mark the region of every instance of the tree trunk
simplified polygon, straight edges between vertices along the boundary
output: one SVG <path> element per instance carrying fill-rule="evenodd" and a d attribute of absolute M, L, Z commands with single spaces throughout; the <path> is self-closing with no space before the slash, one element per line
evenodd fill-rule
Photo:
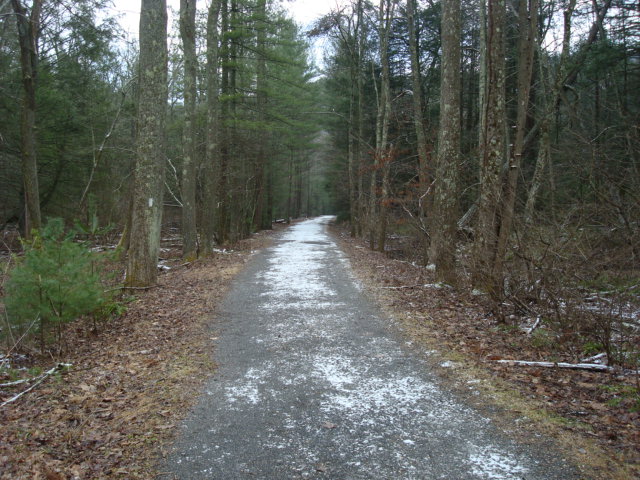
<path fill-rule="evenodd" d="M 232 66 L 229 64 L 233 61 L 230 53 L 232 42 L 228 0 L 222 0 L 221 16 L 221 32 L 222 36 L 221 53 L 221 60 L 222 66 L 221 95 L 227 97 L 221 104 L 221 122 L 224 134 L 221 140 L 221 150 L 219 158 L 218 170 L 217 201 L 216 205 L 217 213 L 217 233 L 219 243 L 224 244 L 229 240 L 230 232 L 230 227 L 228 213 L 230 196 L 229 191 L 229 181 L 228 174 L 231 143 L 231 138 L 233 131 L 230 125 L 231 121 L 231 112 L 229 96 L 233 94 L 230 86 Z"/>
<path fill-rule="evenodd" d="M 23 93 L 20 127 L 21 135 L 21 152 L 25 207 L 24 238 L 31 238 L 31 231 L 41 229 L 41 220 L 38 175 L 36 152 L 35 120 L 36 116 L 36 86 L 38 63 L 37 40 L 39 35 L 42 0 L 34 0 L 29 13 L 19 0 L 12 0 L 12 5 L 16 18 L 20 53 Z"/>
<path fill-rule="evenodd" d="M 267 23 L 266 0 L 258 0 L 257 5 L 257 14 L 259 21 L 257 25 L 257 54 L 256 85 L 257 117 L 260 130 L 257 137 L 258 149 L 256 161 L 255 176 L 255 213 L 253 221 L 254 228 L 255 230 L 271 228 L 271 219 L 265 215 L 266 207 L 265 174 L 268 167 L 268 161 L 266 155 L 266 136 L 264 133 L 266 119 L 267 97 L 267 87 L 266 82 L 267 78 L 266 57 L 266 33 Z"/>
<path fill-rule="evenodd" d="M 435 264 L 438 279 L 450 283 L 456 283 L 455 260 L 458 208 L 458 181 L 461 127 L 460 120 L 460 64 L 460 0 L 442 0 L 442 26 L 441 30 L 442 46 L 442 62 L 440 112 L 440 126 L 438 138 L 437 170 L 435 183 L 433 225 L 431 232 L 432 238 L 432 258 Z"/>
<path fill-rule="evenodd" d="M 382 71 L 380 82 L 380 93 L 379 97 L 376 127 L 376 149 L 375 156 L 376 168 L 382 170 L 382 185 L 377 220 L 377 231 L 378 237 L 377 250 L 381 252 L 385 250 L 388 208 L 389 181 L 391 157 L 391 149 L 388 140 L 388 135 L 391 112 L 390 83 L 389 40 L 395 4 L 395 0 L 380 0 L 378 14 L 379 52 Z"/>
<path fill-rule="evenodd" d="M 219 18 L 221 6 L 221 0 L 212 0 L 208 10 L 207 25 L 207 118 L 206 155 L 204 171 L 205 176 L 204 183 L 202 218 L 201 255 L 207 256 L 212 254 L 215 234 L 216 191 L 215 166 L 218 160 L 219 104 L 218 96 L 219 92 L 219 77 L 218 73 L 219 57 Z"/>
<path fill-rule="evenodd" d="M 140 23 L 139 83 L 137 157 L 134 184 L 131 236 L 125 285 L 136 287 L 143 287 L 155 284 L 157 277 L 157 263 L 160 243 L 165 165 L 164 147 L 166 107 L 168 95 L 167 80 L 167 13 L 165 0 L 142 0 Z"/>
<path fill-rule="evenodd" d="M 486 60 L 487 54 L 487 0 L 480 0 L 479 11 L 479 68 L 478 91 L 478 143 L 479 149 L 485 142 L 485 126 L 486 114 L 485 116 L 486 102 L 487 72 L 487 64 Z"/>
<path fill-rule="evenodd" d="M 520 35 L 519 39 L 517 83 L 517 109 L 514 141 L 510 155 L 502 209 L 496 256 L 493 268 L 497 283 L 502 284 L 504 263 L 509 240 L 511 235 L 515 206 L 517 185 L 524 148 L 524 142 L 533 68 L 533 60 L 538 22 L 538 0 L 529 0 L 529 7 L 527 1 L 521 0 L 519 8 L 519 20 L 518 24 Z"/>
<path fill-rule="evenodd" d="M 357 235 L 362 236 L 365 228 L 366 208 L 364 190 L 365 153 L 364 142 L 364 123 L 363 119 L 364 105 L 364 67 L 363 63 L 366 35 L 366 31 L 364 27 L 364 23 L 363 0 L 358 0 L 357 7 L 358 28 L 357 49 L 357 65 L 358 71 L 356 79 L 357 93 L 357 103 L 356 116 L 355 120 L 357 125 L 356 129 L 358 137 L 357 162 L 358 169 L 357 184 L 357 208 L 358 214 Z"/>
<path fill-rule="evenodd" d="M 501 204 L 501 175 L 506 153 L 506 120 L 505 87 L 506 76 L 505 69 L 505 42 L 504 38 L 505 28 L 506 6 L 505 0 L 488 0 L 486 41 L 484 62 L 486 70 L 486 79 L 483 96 L 483 111 L 481 111 L 481 138 L 483 142 L 480 146 L 480 195 L 478 207 L 478 217 L 473 256 L 473 285 L 487 291 L 494 299 L 498 294 L 499 287 L 492 273 L 492 268 L 496 254 L 498 217 Z"/>
<path fill-rule="evenodd" d="M 429 188 L 431 181 L 429 173 L 427 141 L 423 116 L 423 97 L 419 58 L 419 53 L 418 30 L 416 27 L 415 18 L 417 14 L 416 0 L 407 0 L 407 18 L 409 34 L 409 40 L 411 63 L 411 71 L 413 94 L 413 118 L 416 135 L 418 156 L 418 169 L 419 185 L 418 192 L 420 196 L 419 212 L 420 222 L 426 226 L 428 203 L 427 199 L 422 197 L 422 192 L 427 192 Z M 423 253 L 425 264 L 428 260 L 429 238 L 426 234 L 422 236 L 423 246 Z"/>
<path fill-rule="evenodd" d="M 359 73 L 359 66 L 356 58 L 352 55 L 350 66 L 350 83 L 349 108 L 348 131 L 348 165 L 349 187 L 349 203 L 350 213 L 349 217 L 351 237 L 355 237 L 357 233 L 358 215 L 358 206 L 357 201 L 359 194 L 357 190 L 357 164 L 359 155 L 358 150 L 360 139 L 356 138 L 356 124 L 358 100 L 357 99 L 357 76 Z"/>
<path fill-rule="evenodd" d="M 183 258 L 189 262 L 197 257 L 196 203 L 196 183 L 195 144 L 196 97 L 197 93 L 196 86 L 197 63 L 195 33 L 196 0 L 181 0 L 180 7 L 180 29 L 183 47 L 184 59 L 184 92 L 185 118 L 183 134 L 183 155 L 181 199 L 183 204 L 182 211 Z"/>

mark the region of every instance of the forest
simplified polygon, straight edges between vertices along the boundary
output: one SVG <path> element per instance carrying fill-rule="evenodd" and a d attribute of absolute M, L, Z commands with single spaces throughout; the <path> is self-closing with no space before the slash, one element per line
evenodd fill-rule
<path fill-rule="evenodd" d="M 104 290 L 122 295 L 151 288 L 159 282 L 158 260 L 168 239 L 178 246 L 181 265 L 213 258 L 260 233 L 304 217 L 332 214 L 349 236 L 389 259 L 406 263 L 433 277 L 433 285 L 473 298 L 501 329 L 523 331 L 540 347 L 575 366 L 635 375 L 635 390 L 623 399 L 636 414 L 640 406 L 640 155 L 640 2 L 632 0 L 344 0 L 305 29 L 287 12 L 287 3 L 274 0 L 183 0 L 169 16 L 166 0 L 141 0 L 139 39 L 128 39 L 106 0 L 9 0 L 0 3 L 0 208 L 3 317 L 0 337 L 12 352 L 25 337 L 25 348 L 65 347 L 63 326 L 85 315 L 110 316 L 120 311 L 123 297 L 103 297 Z M 387 288 L 410 289 L 408 277 Z M 105 267 L 95 252 L 112 251 Z M 49 278 L 58 293 L 46 293 Z"/>

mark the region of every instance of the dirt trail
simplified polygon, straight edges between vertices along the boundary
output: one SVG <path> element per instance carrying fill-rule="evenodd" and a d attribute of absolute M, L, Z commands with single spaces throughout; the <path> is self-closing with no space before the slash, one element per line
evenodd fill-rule
<path fill-rule="evenodd" d="M 428 372 L 426 363 L 415 355 L 396 334 L 394 328 L 364 295 L 353 276 L 348 261 L 325 230 L 328 216 L 294 225 L 277 240 L 274 246 L 257 255 L 236 281 L 222 307 L 215 349 L 219 369 L 206 385 L 201 400 L 181 428 L 181 434 L 166 467 L 180 479 L 243 478 L 277 479 L 312 478 L 358 479 L 364 478 L 423 479 L 563 479 L 580 478 L 562 459 L 550 452 L 534 451 L 507 438 L 489 420 L 457 399 Z"/>

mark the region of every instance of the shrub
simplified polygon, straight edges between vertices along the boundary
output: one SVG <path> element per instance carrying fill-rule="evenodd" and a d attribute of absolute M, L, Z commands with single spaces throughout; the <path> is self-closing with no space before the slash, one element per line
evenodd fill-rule
<path fill-rule="evenodd" d="M 62 345 L 64 325 L 80 316 L 96 310 L 105 301 L 95 255 L 86 246 L 73 242 L 73 234 L 65 234 L 63 221 L 59 219 L 51 219 L 30 245 L 25 246 L 25 253 L 11 273 L 6 286 L 6 297 L 5 302 L 11 328 L 17 330 L 18 336 L 27 333 L 27 338 L 37 334 L 40 340 L 41 350 L 53 340 L 57 342 L 59 349 Z"/>

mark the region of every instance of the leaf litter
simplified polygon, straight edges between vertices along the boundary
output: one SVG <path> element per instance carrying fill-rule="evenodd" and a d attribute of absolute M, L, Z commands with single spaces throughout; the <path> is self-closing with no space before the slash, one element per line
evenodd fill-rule
<path fill-rule="evenodd" d="M 423 267 L 370 250 L 362 240 L 351 238 L 346 230 L 334 226 L 333 232 L 360 280 L 380 305 L 396 319 L 409 345 L 416 347 L 427 357 L 431 357 L 433 369 L 476 402 L 488 402 L 491 395 L 480 395 L 478 389 L 507 390 L 508 402 L 494 400 L 500 409 L 512 410 L 505 428 L 526 424 L 537 435 L 551 435 L 558 439 L 589 476 L 596 478 L 640 478 L 640 401 L 636 392 L 637 375 L 632 375 L 528 366 L 515 366 L 499 361 L 503 359 L 579 363 L 582 359 L 570 347 L 553 342 L 539 345 L 521 328 L 510 328 L 488 313 L 483 297 L 451 288 L 437 288 L 433 268 Z M 536 417 L 526 422 L 520 417 L 529 413 Z"/>
<path fill-rule="evenodd" d="M 157 467 L 176 431 L 176 427 L 198 398 L 202 384 L 215 369 L 211 354 L 216 340 L 214 315 L 231 279 L 241 270 L 253 252 L 268 245 L 273 232 L 264 232 L 234 246 L 234 251 L 224 250 L 209 259 L 183 264 L 177 246 L 162 250 L 163 264 L 170 267 L 161 274 L 156 288 L 136 292 L 136 297 L 124 314 L 100 325 L 97 331 L 93 330 L 93 322 L 79 319 L 69 327 L 66 340 L 70 352 L 55 360 L 35 355 L 19 359 L 24 366 L 47 365 L 63 362 L 73 365 L 52 375 L 24 396 L 0 409 L 0 479 L 64 480 L 105 479 L 148 479 L 158 475 Z M 9 385 L 11 379 L 0 374 L 0 404 L 26 387 L 20 384 Z"/>

